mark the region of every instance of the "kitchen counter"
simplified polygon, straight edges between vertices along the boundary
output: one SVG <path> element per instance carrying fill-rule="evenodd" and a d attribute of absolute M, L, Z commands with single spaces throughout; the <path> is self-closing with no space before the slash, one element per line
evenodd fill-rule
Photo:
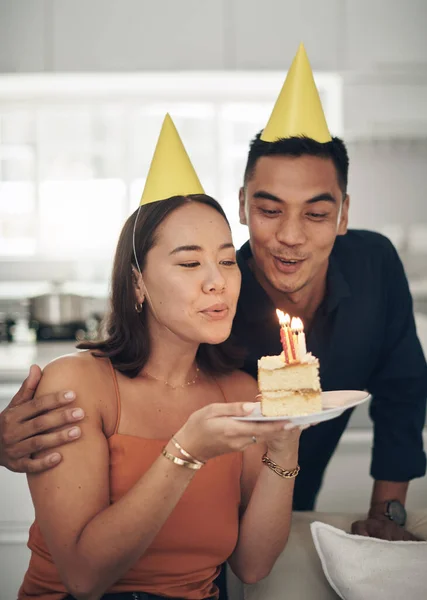
<path fill-rule="evenodd" d="M 0 383 L 5 382 L 21 382 L 27 376 L 30 365 L 37 364 L 42 368 L 51 361 L 60 356 L 76 351 L 75 344 L 78 342 L 68 341 L 66 342 L 23 343 L 0 343 Z"/>
<path fill-rule="evenodd" d="M 23 381 L 27 376 L 31 365 L 36 364 L 43 368 L 51 361 L 56 358 L 76 351 L 75 342 L 70 341 L 66 342 L 26 343 L 0 343 L 0 412 L 7 406 L 14 395 L 18 390 Z"/>

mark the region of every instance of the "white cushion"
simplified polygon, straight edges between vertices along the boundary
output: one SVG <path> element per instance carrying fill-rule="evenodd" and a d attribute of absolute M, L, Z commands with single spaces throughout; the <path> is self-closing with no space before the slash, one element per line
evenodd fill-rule
<path fill-rule="evenodd" d="M 314 543 L 326 577 L 334 591 L 344 600 L 401 600 L 405 598 L 413 600 L 424 600 L 427 596 L 427 542 L 398 541 L 394 542 L 350 534 L 324 523 L 316 521 L 310 525 Z"/>
<path fill-rule="evenodd" d="M 350 531 L 352 522 L 366 517 L 362 514 L 306 512 L 297 512 L 293 514 L 292 525 L 288 542 L 284 550 L 278 558 L 269 576 L 256 584 L 250 585 L 243 585 L 229 568 L 227 577 L 229 600 L 339 600 L 339 596 L 329 584 L 324 574 L 320 560 L 314 545 L 309 525 L 316 520 L 328 523 L 342 530 Z M 408 511 L 407 529 L 423 539 L 427 539 L 427 510 Z M 403 600 L 412 600 L 409 595 L 402 595 Z M 362 600 L 376 600 L 375 594 L 372 598 L 365 598 Z"/>

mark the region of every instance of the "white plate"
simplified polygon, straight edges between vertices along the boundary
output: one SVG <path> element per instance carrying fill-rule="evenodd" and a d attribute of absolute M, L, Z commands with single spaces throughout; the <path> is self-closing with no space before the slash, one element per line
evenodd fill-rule
<path fill-rule="evenodd" d="M 298 425 L 305 425 L 314 424 L 332 419 L 338 417 L 347 409 L 363 403 L 370 399 L 372 396 L 365 391 L 347 390 L 334 391 L 322 392 L 322 411 L 308 415 L 288 416 L 274 416 L 270 417 L 262 415 L 260 406 L 260 402 L 256 402 L 254 410 L 248 416 L 242 417 L 231 417 L 237 420 L 246 421 L 276 421 L 287 420 Z"/>

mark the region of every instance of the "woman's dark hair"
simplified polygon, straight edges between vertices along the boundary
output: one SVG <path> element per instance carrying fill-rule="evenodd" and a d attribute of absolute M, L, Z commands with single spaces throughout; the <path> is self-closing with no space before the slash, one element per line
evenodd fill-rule
<path fill-rule="evenodd" d="M 135 310 L 135 292 L 132 266 L 137 269 L 133 247 L 133 234 L 135 226 L 135 247 L 140 270 L 144 269 L 148 252 L 156 244 L 158 227 L 170 214 L 185 204 L 194 202 L 209 206 L 221 214 L 229 226 L 226 215 L 218 202 L 209 196 L 202 194 L 196 194 L 185 196 L 175 196 L 165 200 L 144 205 L 128 218 L 121 232 L 116 250 L 112 274 L 110 309 L 105 321 L 105 335 L 103 340 L 79 343 L 76 348 L 92 350 L 95 357 L 108 357 L 116 369 L 131 378 L 136 377 L 147 362 L 150 354 L 150 341 L 148 333 L 145 302 L 140 313 Z M 205 372 L 212 375 L 226 374 L 240 367 L 242 362 L 242 352 L 236 348 L 230 338 L 224 342 L 216 345 L 200 343 L 196 358 L 199 367 Z"/>
<path fill-rule="evenodd" d="M 261 133 L 260 131 L 251 142 L 244 174 L 244 184 L 245 186 L 252 176 L 254 172 L 257 160 L 263 156 L 273 156 L 271 155 L 298 157 L 305 155 L 315 156 L 320 158 L 332 160 L 336 170 L 338 183 L 343 194 L 346 194 L 348 179 L 349 160 L 347 150 L 343 141 L 337 137 L 333 137 L 331 142 L 321 143 L 304 136 L 298 137 L 282 138 L 272 142 L 267 142 L 260 139 Z"/>

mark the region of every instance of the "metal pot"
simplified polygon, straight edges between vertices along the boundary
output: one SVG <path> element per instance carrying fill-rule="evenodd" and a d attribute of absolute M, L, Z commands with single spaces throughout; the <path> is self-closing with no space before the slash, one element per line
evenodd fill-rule
<path fill-rule="evenodd" d="M 91 315 L 91 298 L 86 297 L 74 294 L 55 292 L 33 297 L 29 299 L 29 314 L 30 322 L 36 322 L 51 326 L 59 326 L 80 323 L 85 323 Z"/>

